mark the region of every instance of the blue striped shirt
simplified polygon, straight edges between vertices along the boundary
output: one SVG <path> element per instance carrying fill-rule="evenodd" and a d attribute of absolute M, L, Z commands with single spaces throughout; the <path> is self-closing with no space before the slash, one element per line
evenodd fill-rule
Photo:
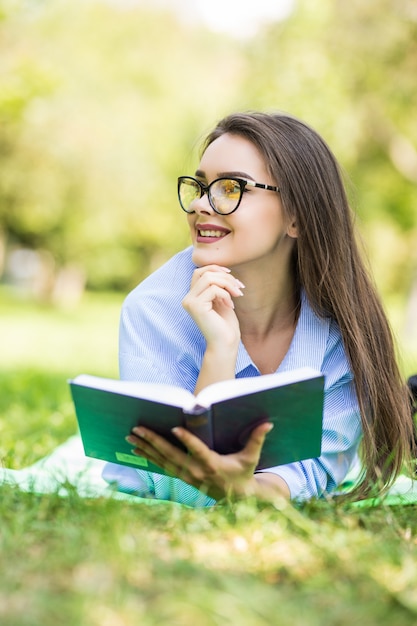
<path fill-rule="evenodd" d="M 195 267 L 191 259 L 192 248 L 187 248 L 175 256 L 141 283 L 127 296 L 122 309 L 120 331 L 120 374 L 122 379 L 173 384 L 194 391 L 205 350 L 205 339 L 198 327 L 180 303 L 189 290 L 191 278 Z M 279 475 L 288 485 L 292 499 L 303 500 L 331 492 L 345 477 L 355 457 L 361 434 L 360 416 L 351 371 L 345 354 L 339 329 L 336 323 L 329 318 L 319 318 L 313 311 L 303 293 L 300 314 L 291 345 L 277 371 L 285 371 L 307 366 L 320 370 L 325 376 L 325 400 L 323 422 L 322 455 L 318 458 L 270 468 L 266 471 Z M 108 481 L 117 481 L 119 489 L 140 495 L 183 502 L 195 506 L 208 506 L 216 501 L 178 479 L 108 463 L 103 474 Z M 241 342 L 239 347 L 235 373 L 236 377 L 260 376 L 259 371 Z"/>

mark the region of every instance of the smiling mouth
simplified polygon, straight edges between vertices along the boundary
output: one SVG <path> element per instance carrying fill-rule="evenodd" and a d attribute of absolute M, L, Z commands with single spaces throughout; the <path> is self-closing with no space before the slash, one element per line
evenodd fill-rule
<path fill-rule="evenodd" d="M 221 238 L 225 236 L 226 236 L 227 232 L 222 231 L 218 230 L 199 230 L 198 228 L 198 235 L 202 237 L 217 238 Z"/>

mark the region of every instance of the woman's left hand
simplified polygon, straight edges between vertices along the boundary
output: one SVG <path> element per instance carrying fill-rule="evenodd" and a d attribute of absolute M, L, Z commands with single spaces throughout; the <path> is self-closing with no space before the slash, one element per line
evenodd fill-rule
<path fill-rule="evenodd" d="M 263 423 L 253 430 L 246 445 L 240 452 L 227 455 L 221 455 L 210 449 L 198 438 L 184 428 L 180 427 L 173 429 L 173 433 L 188 450 L 188 454 L 176 447 L 154 432 L 141 426 L 134 428 L 132 433 L 125 439 L 135 447 L 133 453 L 146 458 L 163 469 L 168 474 L 181 479 L 187 483 L 203 491 L 211 497 L 217 500 L 227 497 L 244 497 L 258 494 L 259 485 L 255 479 L 254 472 L 258 463 L 263 443 L 267 434 L 272 428 L 272 423 Z"/>

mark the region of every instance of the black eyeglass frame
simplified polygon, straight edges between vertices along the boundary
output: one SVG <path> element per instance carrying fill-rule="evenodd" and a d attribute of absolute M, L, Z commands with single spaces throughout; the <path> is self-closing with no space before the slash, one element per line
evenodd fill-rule
<path fill-rule="evenodd" d="M 200 190 L 200 198 L 202 198 L 205 193 L 207 193 L 210 206 L 217 214 L 224 215 L 229 215 L 237 210 L 242 200 L 244 189 L 248 186 L 278 192 L 280 192 L 280 187 L 263 184 L 250 180 L 233 177 L 221 177 L 214 180 L 208 185 L 203 184 L 201 181 L 191 176 L 179 176 L 177 186 L 178 199 L 181 207 L 187 214 L 192 214 L 196 212 L 193 210 L 191 211 L 187 209 L 182 205 L 180 191 L 181 185 L 184 180 L 191 180 L 199 186 Z M 224 212 L 220 211 L 214 206 L 214 202 L 211 196 L 210 189 L 216 183 L 223 180 L 229 180 L 238 183 L 240 190 L 240 196 L 235 208 L 228 212 Z"/>

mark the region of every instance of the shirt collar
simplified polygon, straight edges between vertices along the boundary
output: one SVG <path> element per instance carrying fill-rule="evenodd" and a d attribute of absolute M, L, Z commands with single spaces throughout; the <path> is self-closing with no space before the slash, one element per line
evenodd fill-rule
<path fill-rule="evenodd" d="M 321 370 L 326 348 L 329 332 L 330 322 L 330 318 L 321 318 L 316 315 L 310 305 L 303 289 L 301 295 L 301 300 L 300 313 L 294 335 L 288 351 L 277 370 L 278 372 L 282 372 L 304 367 L 311 367 L 317 370 Z M 253 362 L 244 345 L 240 342 L 236 363 L 235 375 L 238 377 L 259 375 L 259 370 Z"/>

